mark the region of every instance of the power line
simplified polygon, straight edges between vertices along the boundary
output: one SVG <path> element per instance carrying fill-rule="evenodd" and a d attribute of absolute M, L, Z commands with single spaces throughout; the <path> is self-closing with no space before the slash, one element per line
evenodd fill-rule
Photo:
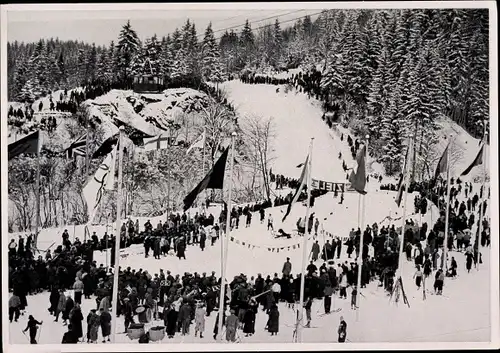
<path fill-rule="evenodd" d="M 305 15 L 300 17 L 296 17 L 285 21 L 283 21 L 279 24 L 282 24 L 298 20 L 303 18 L 310 17 L 320 14 L 324 11 L 323 10 L 312 14 Z M 267 24 L 256 28 L 252 28 L 252 32 L 254 30 L 258 30 L 272 25 L 274 24 Z M 214 39 L 218 40 L 223 36 Z M 305 10 L 300 10 L 303 11 Z M 259 20 L 258 22 L 260 22 Z"/>
<path fill-rule="evenodd" d="M 278 15 L 276 15 L 264 18 L 264 19 L 252 21 L 249 21 L 249 24 L 257 23 L 260 22 L 274 18 L 276 18 L 284 16 L 303 11 L 306 11 L 303 9 L 299 10 L 297 10 Z M 247 23 L 243 23 L 243 24 L 233 26 L 213 31 L 214 34 L 217 33 L 244 26 Z M 203 35 L 205 34 L 200 34 L 196 36 L 199 37 L 205 36 Z"/>
<path fill-rule="evenodd" d="M 248 14 L 241 14 L 239 15 L 234 16 L 218 21 L 216 21 L 218 24 L 229 21 L 229 20 L 242 17 L 251 18 L 255 16 L 255 15 L 248 16 Z M 261 12 L 267 10 L 260 10 Z M 261 16 L 259 15 L 258 15 L 257 18 Z M 256 20 L 254 19 L 253 19 L 251 20 Z"/>

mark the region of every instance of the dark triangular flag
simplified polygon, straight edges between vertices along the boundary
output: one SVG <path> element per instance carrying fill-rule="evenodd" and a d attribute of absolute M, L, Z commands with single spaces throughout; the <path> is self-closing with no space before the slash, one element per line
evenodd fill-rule
<path fill-rule="evenodd" d="M 483 162 L 483 153 L 485 144 L 483 144 L 483 145 L 480 149 L 476 157 L 472 163 L 461 175 L 461 176 L 465 176 L 469 174 L 472 169 L 476 166 L 481 165 Z"/>
<path fill-rule="evenodd" d="M 303 165 L 303 169 L 299 180 L 299 185 L 294 195 L 287 208 L 287 210 L 282 220 L 282 222 L 284 221 L 289 214 L 291 210 L 293 203 L 297 202 L 298 199 L 300 195 L 301 194 L 305 184 L 306 184 L 308 172 L 308 161 L 309 157 L 308 155 L 305 162 L 300 165 Z"/>
<path fill-rule="evenodd" d="M 93 159 L 95 159 L 106 156 L 110 153 L 118 142 L 119 134 L 120 133 L 116 133 L 116 134 L 112 136 L 105 140 L 97 150 L 93 153 L 92 158 Z"/>
<path fill-rule="evenodd" d="M 229 146 L 223 153 L 219 158 L 212 168 L 204 178 L 183 200 L 184 204 L 184 211 L 188 210 L 192 205 L 197 197 L 203 190 L 208 189 L 223 189 L 223 185 L 226 165 L 227 160 L 229 151 Z"/>
<path fill-rule="evenodd" d="M 443 153 L 438 163 L 435 173 L 433 181 L 433 185 L 436 183 L 438 176 L 442 173 L 447 170 L 448 162 L 448 154 L 449 142 L 448 144 L 443 152 Z"/>
<path fill-rule="evenodd" d="M 39 130 L 18 140 L 8 145 L 8 161 L 19 155 L 27 153 L 36 154 L 39 150 L 39 137 L 40 135 Z"/>
<path fill-rule="evenodd" d="M 349 182 L 350 182 L 352 187 L 359 193 L 364 195 L 367 192 L 364 190 L 366 183 L 366 170 L 365 161 L 366 149 L 366 145 L 363 146 L 359 151 L 356 157 L 357 165 L 357 169 L 355 173 L 353 170 L 349 178 Z"/>
<path fill-rule="evenodd" d="M 119 129 L 122 125 L 124 127 L 124 131 L 126 136 L 137 146 L 144 146 L 144 138 L 150 138 L 155 137 L 143 131 L 142 131 L 137 128 L 122 121 L 117 118 L 114 118 L 114 123 Z"/>

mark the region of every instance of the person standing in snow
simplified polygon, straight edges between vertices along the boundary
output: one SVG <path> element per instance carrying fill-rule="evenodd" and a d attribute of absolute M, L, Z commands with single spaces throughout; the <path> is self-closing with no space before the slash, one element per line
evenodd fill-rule
<path fill-rule="evenodd" d="M 312 299 L 312 297 L 309 297 L 306 301 L 304 308 L 306 312 L 306 316 L 307 322 L 305 326 L 304 327 L 308 328 L 310 327 L 311 317 Z"/>
<path fill-rule="evenodd" d="M 99 317 L 96 313 L 96 309 L 92 309 L 89 313 L 87 317 L 87 343 L 97 343 L 98 338 L 99 322 Z"/>
<path fill-rule="evenodd" d="M 442 295 L 443 284 L 444 280 L 444 274 L 442 269 L 438 269 L 438 270 L 435 275 L 434 289 L 436 294 L 438 295 Z"/>
<path fill-rule="evenodd" d="M 19 318 L 20 314 L 20 310 L 21 302 L 19 297 L 14 293 L 9 300 L 9 320 L 11 323 L 13 319 L 17 322 Z"/>
<path fill-rule="evenodd" d="M 99 320 L 103 339 L 103 343 L 105 343 L 106 337 L 108 342 L 110 342 L 111 324 L 111 319 L 112 321 L 111 315 L 110 313 L 102 308 L 100 308 L 100 315 Z"/>
<path fill-rule="evenodd" d="M 466 268 L 469 274 L 472 267 L 472 266 L 474 255 L 470 247 L 466 250 L 465 254 L 466 258 Z"/>
<path fill-rule="evenodd" d="M 226 340 L 231 342 L 235 342 L 236 340 L 236 332 L 239 325 L 238 317 L 235 314 L 235 310 L 231 308 L 230 314 L 231 312 L 230 316 L 227 317 L 226 322 Z"/>
<path fill-rule="evenodd" d="M 340 318 L 340 324 L 338 328 L 338 341 L 339 343 L 343 343 L 346 341 L 347 331 L 347 325 L 342 315 Z"/>
<path fill-rule="evenodd" d="M 205 327 L 205 319 L 206 311 L 203 305 L 203 303 L 198 303 L 197 306 L 195 313 L 195 337 L 197 337 L 199 331 L 200 335 L 200 338 L 203 338 L 203 334 Z"/>
<path fill-rule="evenodd" d="M 326 314 L 330 313 L 332 300 L 331 296 L 332 296 L 334 290 L 329 280 L 328 282 L 327 280 L 326 285 L 324 291 L 324 306 L 325 314 Z"/>
<path fill-rule="evenodd" d="M 178 321 L 181 323 L 182 333 L 183 336 L 189 334 L 189 329 L 191 321 L 191 307 L 188 302 L 183 300 L 183 303 L 180 308 L 179 311 Z"/>
<path fill-rule="evenodd" d="M 268 223 L 267 228 L 268 232 L 269 230 L 273 230 L 274 232 L 273 223 L 273 219 L 271 214 L 269 214 L 268 217 Z"/>
<path fill-rule="evenodd" d="M 340 286 L 340 298 L 346 299 L 347 297 L 346 288 L 348 284 L 347 279 L 347 275 L 344 273 L 340 273 L 339 288 Z"/>
<path fill-rule="evenodd" d="M 28 322 L 26 327 L 23 331 L 24 334 L 29 328 L 30 344 L 37 344 L 36 337 L 38 326 L 43 324 L 43 321 L 39 322 L 31 315 L 29 315 Z"/>
<path fill-rule="evenodd" d="M 279 331 L 279 318 L 280 314 L 278 310 L 277 304 L 273 304 L 268 313 L 268 321 L 266 327 L 266 329 L 271 333 L 271 337 L 272 335 L 276 335 Z"/>
<path fill-rule="evenodd" d="M 246 215 L 246 227 L 250 227 L 251 225 L 252 214 L 249 210 Z"/>
<path fill-rule="evenodd" d="M 315 235 L 317 236 L 318 234 L 319 223 L 319 219 L 317 218 L 316 218 L 314 226 Z"/>
<path fill-rule="evenodd" d="M 311 252 L 312 256 L 312 261 L 314 262 L 318 260 L 318 256 L 320 252 L 320 247 L 318 241 L 316 241 L 312 246 Z"/>
<path fill-rule="evenodd" d="M 451 277 L 454 278 L 457 276 L 457 268 L 458 266 L 456 261 L 454 257 L 451 258 L 450 273 Z"/>
<path fill-rule="evenodd" d="M 356 302 L 357 298 L 358 291 L 357 290 L 356 286 L 353 286 L 351 294 L 351 309 L 356 310 L 357 308 Z"/>
<path fill-rule="evenodd" d="M 284 277 L 288 277 L 290 274 L 292 269 L 292 265 L 290 261 L 290 258 L 287 257 L 287 259 L 283 266 L 282 273 Z"/>
<path fill-rule="evenodd" d="M 413 277 L 415 279 L 415 283 L 418 289 L 420 289 L 423 276 L 422 272 L 419 265 L 416 266 L 417 271 L 415 273 Z"/>
<path fill-rule="evenodd" d="M 243 327 L 243 333 L 245 333 L 245 337 L 249 337 L 247 336 L 252 335 L 255 333 L 255 326 L 256 314 L 258 309 L 258 305 L 256 301 L 254 299 L 250 299 L 249 307 L 245 312 L 243 319 L 244 326 Z"/>
<path fill-rule="evenodd" d="M 82 297 L 84 286 L 83 282 L 77 277 L 76 276 L 75 281 L 73 286 L 74 294 L 74 302 L 78 304 L 81 304 L 82 300 Z"/>

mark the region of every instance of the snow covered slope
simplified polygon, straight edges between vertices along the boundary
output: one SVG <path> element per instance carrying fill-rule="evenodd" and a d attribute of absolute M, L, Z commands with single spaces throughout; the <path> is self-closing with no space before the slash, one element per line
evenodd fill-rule
<path fill-rule="evenodd" d="M 444 150 L 450 140 L 450 135 L 452 139 L 452 147 L 450 151 L 452 163 L 450 166 L 450 171 L 452 176 L 459 176 L 472 162 L 476 156 L 480 148 L 480 140 L 473 137 L 464 129 L 455 122 L 450 119 L 445 119 L 437 123 L 441 128 L 438 133 L 440 137 L 438 145 L 436 147 L 438 158 Z M 471 181 L 483 175 L 482 168 L 474 168 L 466 178 L 461 178 L 470 181 Z M 487 158 L 486 163 L 486 170 L 489 170 L 491 158 L 490 150 L 490 146 L 486 144 L 486 154 Z"/>
<path fill-rule="evenodd" d="M 311 139 L 314 138 L 313 151 L 312 176 L 317 179 L 334 182 L 346 182 L 346 175 L 342 168 L 342 160 L 338 158 L 338 153 L 342 152 L 343 157 L 349 165 L 353 164 L 346 141 L 341 142 L 339 134 L 327 129 L 325 123 L 321 120 L 322 112 L 320 105 L 316 100 L 308 99 L 306 95 L 293 91 L 288 93 L 280 92 L 276 93 L 277 86 L 261 84 L 251 85 L 234 80 L 219 86 L 228 92 L 228 98 L 242 116 L 251 115 L 273 118 L 276 132 L 276 139 L 274 143 L 276 159 L 272 165 L 273 172 L 296 178 L 300 177 L 301 169 L 295 167 L 305 161 Z"/>

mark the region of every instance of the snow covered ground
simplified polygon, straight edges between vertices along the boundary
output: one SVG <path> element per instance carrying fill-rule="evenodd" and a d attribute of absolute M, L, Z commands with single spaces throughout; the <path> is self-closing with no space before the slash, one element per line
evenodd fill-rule
<path fill-rule="evenodd" d="M 252 115 L 273 118 L 277 135 L 274 143 L 276 159 L 272 165 L 273 172 L 296 178 L 300 177 L 301 169 L 295 167 L 304 162 L 308 153 L 308 149 L 311 138 L 314 138 L 313 151 L 312 176 L 317 179 L 334 182 L 346 182 L 346 175 L 342 168 L 342 160 L 338 158 L 338 152 L 341 151 L 348 165 L 352 160 L 346 143 L 340 141 L 339 135 L 332 139 L 332 135 L 329 130 L 325 128 L 325 123 L 321 120 L 322 112 L 318 103 L 308 99 L 306 95 L 300 94 L 294 91 L 287 93 L 282 92 L 276 93 L 277 86 L 260 84 L 254 85 L 248 85 L 235 80 L 219 85 L 222 89 L 227 89 L 229 99 L 241 115 Z"/>
<path fill-rule="evenodd" d="M 359 319 L 350 307 L 350 288 L 347 300 L 333 299 L 333 307 L 343 309 L 338 313 L 322 316 L 322 300 L 313 302 L 311 328 L 304 330 L 303 341 L 307 343 L 333 343 L 337 341 L 336 332 L 341 314 L 347 322 L 347 338 L 349 342 L 485 342 L 490 340 L 491 315 L 490 298 L 490 251 L 483 249 L 483 262 L 478 272 L 475 268 L 468 274 L 465 269 L 465 260 L 462 253 L 451 252 L 458 264 L 458 277 L 454 279 L 445 278 L 444 296 L 431 295 L 433 277 L 426 284 L 429 292 L 425 301 L 413 282 L 414 266 L 405 260 L 403 268 L 403 281 L 410 304 L 409 308 L 402 303 L 395 305 L 374 281 L 361 291 Z M 340 150 L 348 164 L 352 163 L 347 145 L 325 127 L 319 106 L 302 94 L 275 92 L 276 86 L 264 85 L 245 85 L 236 80 L 224 84 L 235 107 L 242 113 L 274 116 L 277 127 L 276 160 L 272 171 L 297 178 L 301 170 L 295 167 L 305 159 L 310 139 L 314 136 L 313 165 L 312 178 L 342 182 L 346 179 L 337 155 Z M 274 239 L 255 213 L 251 228 L 245 228 L 243 217 L 240 222 L 240 228 L 230 234 L 235 240 L 228 243 L 228 278 L 243 272 L 250 276 L 260 273 L 264 275 L 279 273 L 287 256 L 291 258 L 293 274 L 301 270 L 302 238 Z M 194 271 L 220 274 L 220 242 L 213 247 L 208 242 L 204 253 L 196 247 L 188 246 L 185 260 L 179 260 L 173 255 L 157 260 L 151 258 L 145 259 L 140 245 L 121 251 L 128 256 L 120 258 L 120 266 L 146 269 L 153 274 L 161 268 L 180 274 Z M 329 193 L 317 199 L 313 210 L 322 222 L 324 229 L 336 236 L 345 237 L 350 229 L 358 226 L 357 210 L 359 197 L 354 193 L 346 193 L 343 206 Z M 296 312 L 280 303 L 280 333 L 272 338 L 264 329 L 267 319 L 266 313 L 258 312 L 255 336 L 247 337 L 238 332 L 242 343 L 292 343 Z M 401 214 L 394 201 L 395 192 L 379 191 L 378 182 L 369 181 L 363 225 L 381 221 L 388 216 L 399 218 Z M 66 329 L 61 323 L 54 323 L 48 316 L 48 292 L 28 298 L 28 313 L 45 322 L 38 343 L 58 343 Z M 297 219 L 305 216 L 305 207 L 297 203 L 284 224 L 281 219 L 286 206 L 271 209 L 276 229 L 282 228 L 289 233 L 293 230 Z M 215 314 L 206 319 L 206 330 L 204 339 L 178 335 L 172 340 L 165 338 L 162 343 L 177 343 L 214 342 L 212 336 Z M 20 331 L 26 326 L 26 316 L 18 322 L 9 325 L 10 341 L 16 343 L 29 343 Z M 54 241 L 60 243 L 62 231 L 43 230 L 39 241 L 48 246 Z M 85 316 L 96 303 L 92 300 L 84 300 L 82 308 Z M 437 217 L 435 208 L 431 208 L 423 220 L 429 223 Z M 406 206 L 410 215 L 413 211 L 413 197 L 409 195 Z M 116 343 L 134 343 L 124 335 L 119 335 Z M 106 261 L 106 253 L 95 253 L 96 260 L 102 263 Z M 76 228 L 76 235 L 83 239 L 83 226 Z M 118 322 L 118 332 L 123 332 L 123 317 Z M 346 261 L 345 245 L 339 261 Z M 316 239 L 322 245 L 326 239 L 320 234 Z M 216 217 L 220 211 L 214 207 L 211 211 Z M 94 229 L 102 234 L 103 227 Z M 409 217 L 418 222 L 420 217 Z M 261 104 L 270 100 L 273 104 Z M 146 219 L 140 219 L 141 227 Z M 307 242 L 309 249 L 313 239 Z M 401 226 L 399 219 L 394 225 Z M 71 236 L 73 227 L 68 227 Z"/>

